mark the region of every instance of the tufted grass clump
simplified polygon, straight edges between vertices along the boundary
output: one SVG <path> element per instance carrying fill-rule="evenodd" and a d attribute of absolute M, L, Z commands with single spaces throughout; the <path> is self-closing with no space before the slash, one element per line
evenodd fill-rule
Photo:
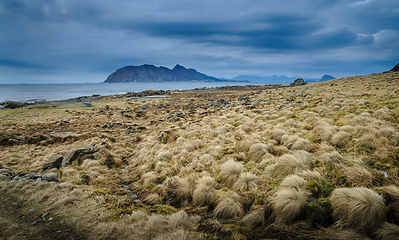
<path fill-rule="evenodd" d="M 244 213 L 243 207 L 241 201 L 240 203 L 240 198 L 235 192 L 231 194 L 223 197 L 217 205 L 214 210 L 214 216 L 217 218 L 223 219 L 234 218 L 242 216 Z"/>
<path fill-rule="evenodd" d="M 224 183 L 229 187 L 232 187 L 235 182 L 239 177 L 242 172 L 244 172 L 245 169 L 241 163 L 236 162 L 233 160 L 228 160 L 228 161 L 221 165 L 220 170 L 219 176 L 220 180 Z"/>
<path fill-rule="evenodd" d="M 364 231 L 372 231 L 378 229 L 385 220 L 386 218 L 386 207 L 382 197 L 373 191 L 369 189 L 361 187 L 356 188 L 339 188 L 334 190 L 330 198 L 333 211 L 333 217 L 337 225 L 341 227 L 354 229 Z"/>

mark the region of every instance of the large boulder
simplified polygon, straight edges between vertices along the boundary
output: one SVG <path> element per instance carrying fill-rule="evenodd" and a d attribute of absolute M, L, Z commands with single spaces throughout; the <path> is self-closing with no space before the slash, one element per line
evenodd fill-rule
<path fill-rule="evenodd" d="M 294 82 L 289 85 L 293 87 L 298 86 L 305 85 L 308 83 L 306 82 L 301 78 L 297 78 Z"/>

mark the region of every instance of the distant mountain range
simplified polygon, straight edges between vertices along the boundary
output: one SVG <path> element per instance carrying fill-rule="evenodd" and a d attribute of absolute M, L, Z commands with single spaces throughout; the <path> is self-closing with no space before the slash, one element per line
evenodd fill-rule
<path fill-rule="evenodd" d="M 298 78 L 300 78 L 298 76 L 294 77 L 291 77 L 280 75 L 264 76 L 248 75 L 240 75 L 238 76 L 233 78 L 233 80 L 238 80 L 242 81 L 245 80 L 253 82 L 263 82 L 273 84 L 286 84 L 291 83 L 297 79 Z M 321 79 L 315 78 L 311 78 L 301 77 L 307 82 L 320 82 L 335 79 L 333 76 L 329 75 L 324 75 Z"/>
<path fill-rule="evenodd" d="M 188 69 L 178 64 L 172 69 L 162 66 L 158 67 L 149 64 L 145 64 L 140 66 L 126 66 L 118 69 L 107 77 L 104 83 L 116 83 L 139 82 L 167 82 L 190 81 L 222 82 L 225 81 L 250 82 L 263 82 L 266 84 L 287 84 L 291 83 L 299 77 L 292 77 L 276 75 L 270 76 L 240 75 L 231 79 L 221 79 L 201 73 L 191 68 Z M 321 79 L 313 78 L 302 78 L 307 82 L 317 82 L 330 80 L 335 78 L 329 75 L 324 75 Z"/>
<path fill-rule="evenodd" d="M 188 81 L 198 81 L 215 82 L 230 81 L 209 76 L 199 72 L 192 68 L 188 69 L 178 64 L 172 69 L 163 66 L 157 67 L 153 65 L 146 64 L 139 66 L 127 66 L 120 68 L 108 76 L 108 78 L 103 82 L 108 83 L 116 83 L 139 82 L 165 82 Z"/>

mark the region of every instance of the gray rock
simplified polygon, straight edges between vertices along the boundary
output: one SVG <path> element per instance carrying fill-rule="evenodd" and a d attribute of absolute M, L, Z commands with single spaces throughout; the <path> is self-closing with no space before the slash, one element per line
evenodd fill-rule
<path fill-rule="evenodd" d="M 164 132 L 161 134 L 160 141 L 161 143 L 166 144 L 168 140 L 169 136 L 168 137 L 168 133 Z"/>
<path fill-rule="evenodd" d="M 56 181 L 57 180 L 57 176 L 56 176 L 52 174 L 44 174 L 43 176 L 42 174 L 42 179 L 48 181 L 48 182 L 52 181 Z"/>
<path fill-rule="evenodd" d="M 62 155 L 56 155 L 52 157 L 43 165 L 42 170 L 51 169 L 51 168 L 55 168 L 59 169 L 62 165 L 62 160 L 63 162 L 64 156 Z"/>
<path fill-rule="evenodd" d="M 297 78 L 294 82 L 289 85 L 294 87 L 297 86 L 305 85 L 308 83 L 306 82 L 301 78 Z"/>
<path fill-rule="evenodd" d="M 22 178 L 29 179 L 37 179 L 42 177 L 42 176 L 33 172 L 32 173 L 24 175 Z"/>
<path fill-rule="evenodd" d="M 187 117 L 187 115 L 181 112 L 177 112 L 176 115 L 178 117 L 183 118 Z"/>
<path fill-rule="evenodd" d="M 176 116 L 172 116 L 171 121 L 171 122 L 175 122 L 180 120 L 180 118 Z"/>
<path fill-rule="evenodd" d="M 91 145 L 91 146 L 79 148 L 74 149 L 69 151 L 65 154 L 63 159 L 62 162 L 62 166 L 67 166 L 71 164 L 77 159 L 86 155 L 92 154 L 98 151 L 95 148 L 94 150 L 94 145 Z"/>
<path fill-rule="evenodd" d="M 92 103 L 88 103 L 90 102 L 86 103 L 82 103 L 82 107 L 92 107 Z"/>

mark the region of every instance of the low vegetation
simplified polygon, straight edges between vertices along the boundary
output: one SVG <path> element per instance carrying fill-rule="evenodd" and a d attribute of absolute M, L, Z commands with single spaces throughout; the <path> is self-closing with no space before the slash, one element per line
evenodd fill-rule
<path fill-rule="evenodd" d="M 255 91 L 175 92 L 168 98 L 143 98 L 135 99 L 113 96 L 92 101 L 93 107 L 82 107 L 78 105 L 59 105 L 41 109 L 9 109 L 0 111 L 0 192 L 12 195 L 28 206 L 50 212 L 69 223 L 88 232 L 88 238 L 99 239 L 399 239 L 399 72 L 388 72 L 379 74 L 344 78 L 301 86 Z M 72 154 L 71 150 L 90 146 L 95 153 L 77 155 L 75 161 L 55 168 L 42 168 L 53 156 Z M 57 176 L 57 181 L 11 180 L 32 172 Z"/>

